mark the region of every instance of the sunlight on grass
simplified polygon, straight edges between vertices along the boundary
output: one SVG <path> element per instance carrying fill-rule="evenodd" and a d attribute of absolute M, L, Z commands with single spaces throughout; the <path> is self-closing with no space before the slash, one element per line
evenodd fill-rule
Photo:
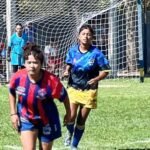
<path fill-rule="evenodd" d="M 150 121 L 149 117 L 150 111 L 150 94 L 149 90 L 150 84 L 150 79 L 146 78 L 144 83 L 125 81 L 127 82 L 106 82 L 104 81 L 99 84 L 98 105 L 98 108 L 92 111 L 87 121 L 85 133 L 79 147 L 80 150 L 97 150 L 130 149 L 150 149 Z M 0 149 L 7 150 L 6 145 L 17 146 L 21 146 L 20 144 L 19 137 L 16 132 L 12 128 L 10 120 L 9 111 L 8 98 L 8 94 L 7 87 L 4 86 L 0 88 L 0 107 L 1 105 L 0 113 Z M 54 149 L 65 149 L 63 145 L 63 138 L 66 131 L 65 127 L 62 127 L 62 138 L 58 139 L 54 144 Z M 61 121 L 64 114 L 64 109 L 62 104 L 56 101 L 58 108 L 60 111 Z"/>

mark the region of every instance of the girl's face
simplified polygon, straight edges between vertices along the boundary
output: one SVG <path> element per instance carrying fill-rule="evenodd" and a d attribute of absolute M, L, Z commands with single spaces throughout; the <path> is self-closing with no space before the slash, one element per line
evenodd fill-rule
<path fill-rule="evenodd" d="M 41 61 L 38 59 L 34 59 L 36 58 L 32 55 L 29 55 L 28 58 L 28 60 L 25 60 L 25 66 L 27 70 L 28 74 L 28 75 L 35 76 L 39 76 L 40 75 L 40 71 L 42 67 Z"/>
<path fill-rule="evenodd" d="M 83 29 L 79 34 L 79 38 L 78 36 L 80 44 L 87 45 L 91 45 L 93 36 L 89 29 Z"/>
<path fill-rule="evenodd" d="M 21 34 L 23 29 L 22 28 L 20 25 L 17 25 L 15 29 L 18 34 Z"/>

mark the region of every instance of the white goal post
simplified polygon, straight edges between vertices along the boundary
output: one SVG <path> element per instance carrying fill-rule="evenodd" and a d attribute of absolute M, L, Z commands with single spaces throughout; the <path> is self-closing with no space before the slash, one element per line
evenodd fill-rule
<path fill-rule="evenodd" d="M 30 31 L 35 32 L 31 35 L 34 36 L 33 41 L 37 44 L 41 46 L 41 48 L 45 54 L 45 58 L 46 60 L 44 66 L 46 69 L 53 72 L 61 78 L 64 67 L 64 62 L 67 50 L 72 45 L 77 42 L 77 33 L 80 26 L 84 24 L 90 24 L 93 28 L 95 33 L 93 43 L 98 47 L 99 47 L 109 60 L 112 70 L 108 78 L 114 79 L 119 78 L 138 78 L 143 74 L 140 74 L 139 67 L 143 69 L 143 48 L 142 39 L 143 41 L 142 32 L 142 4 L 141 0 L 50 0 L 52 1 L 46 0 L 41 1 L 39 0 L 2 0 L 0 7 L 0 18 L 4 17 L 3 22 L 0 22 L 0 42 L 5 43 L 6 47 L 9 40 L 11 34 L 14 32 L 15 24 L 19 22 L 23 24 L 25 29 L 26 29 L 29 24 L 33 27 Z M 4 75 L 7 81 L 9 77 L 10 68 L 7 66 L 5 74 L 0 67 L 0 74 L 4 74 Z"/>

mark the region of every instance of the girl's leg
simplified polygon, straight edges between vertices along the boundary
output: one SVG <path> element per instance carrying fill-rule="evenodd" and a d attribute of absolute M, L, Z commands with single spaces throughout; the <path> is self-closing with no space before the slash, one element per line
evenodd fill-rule
<path fill-rule="evenodd" d="M 53 142 L 46 143 L 44 142 L 40 142 L 39 148 L 40 147 L 39 149 L 42 150 L 52 150 L 52 148 Z"/>
<path fill-rule="evenodd" d="M 33 130 L 31 131 L 21 131 L 20 136 L 21 141 L 23 148 L 23 150 L 35 150 L 36 148 L 36 141 L 38 134 L 38 130 Z"/>
<path fill-rule="evenodd" d="M 71 144 L 71 140 L 74 130 L 74 126 L 77 114 L 78 106 L 77 104 L 72 103 L 70 104 L 71 112 L 71 116 L 70 123 L 68 123 L 66 127 L 67 127 L 68 132 L 66 134 L 64 145 L 67 146 L 69 146 Z"/>
<path fill-rule="evenodd" d="M 71 117 L 70 122 L 75 122 L 77 115 L 78 106 L 80 105 L 72 103 L 70 104 L 71 112 Z"/>
<path fill-rule="evenodd" d="M 85 125 L 85 123 L 91 110 L 91 108 L 88 108 L 80 106 L 80 109 L 78 113 L 77 120 L 77 124 L 80 125 Z"/>
<path fill-rule="evenodd" d="M 80 107 L 80 108 L 77 119 L 77 123 L 75 127 L 73 139 L 72 143 L 72 147 L 77 147 L 79 143 L 84 132 L 85 127 L 85 123 L 87 119 L 91 109 L 90 108 Z"/>

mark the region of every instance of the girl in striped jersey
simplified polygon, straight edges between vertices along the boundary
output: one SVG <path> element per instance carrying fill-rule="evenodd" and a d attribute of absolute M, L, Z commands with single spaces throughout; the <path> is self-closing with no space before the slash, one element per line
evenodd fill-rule
<path fill-rule="evenodd" d="M 67 93 L 64 87 L 56 76 L 42 69 L 42 65 L 44 60 L 43 52 L 39 50 L 38 46 L 32 44 L 28 44 L 25 48 L 25 52 L 24 56 L 25 60 L 25 69 L 20 70 L 13 75 L 10 81 L 9 91 L 10 113 L 12 123 L 14 128 L 19 131 L 22 144 L 24 150 L 34 150 L 36 147 L 36 141 L 38 137 L 40 144 L 40 149 L 45 150 L 51 150 L 52 148 L 53 141 L 61 136 L 61 128 L 58 111 L 54 101 L 54 99 L 58 99 L 59 101 L 63 103 L 66 111 L 64 118 L 64 124 L 68 123 L 70 118 L 70 109 L 68 97 Z M 16 98 L 19 100 L 16 102 Z M 15 106 L 17 102 L 17 107 Z"/>

